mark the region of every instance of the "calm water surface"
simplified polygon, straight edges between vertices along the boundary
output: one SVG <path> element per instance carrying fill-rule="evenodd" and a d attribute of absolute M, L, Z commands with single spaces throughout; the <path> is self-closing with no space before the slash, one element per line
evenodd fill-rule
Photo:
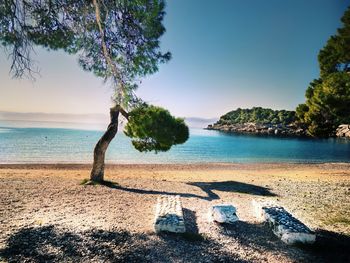
<path fill-rule="evenodd" d="M 215 162 L 350 162 L 350 141 L 342 139 L 326 139 L 322 140 L 312 139 L 261 137 L 242 135 L 231 135 L 215 131 L 192 129 L 190 133 L 190 138 L 185 144 L 173 147 L 169 152 L 156 154 L 152 153 L 140 153 L 132 147 L 130 139 L 120 132 L 112 142 L 107 152 L 106 158 L 109 163 L 182 163 Z M 52 128 L 28 128 L 8 127 L 12 125 L 0 123 L 0 163 L 51 163 L 55 162 L 66 163 L 88 163 L 92 161 L 92 152 L 95 144 L 104 131 Z"/>

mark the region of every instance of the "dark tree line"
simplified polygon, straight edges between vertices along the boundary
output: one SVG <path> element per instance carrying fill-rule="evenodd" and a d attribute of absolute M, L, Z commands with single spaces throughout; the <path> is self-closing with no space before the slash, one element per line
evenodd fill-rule
<path fill-rule="evenodd" d="M 267 108 L 258 107 L 254 107 L 250 109 L 244 109 L 238 108 L 237 110 L 231 111 L 220 117 L 220 120 L 216 123 L 221 124 L 242 124 L 250 122 L 261 124 L 278 124 L 287 125 L 292 123 L 296 120 L 294 111 L 280 110 L 274 110 Z"/>
<path fill-rule="evenodd" d="M 341 19 L 343 26 L 337 30 L 337 33 L 329 39 L 325 46 L 319 52 L 318 58 L 320 69 L 320 77 L 312 81 L 307 89 L 305 94 L 306 98 L 306 103 L 298 105 L 296 110 L 297 116 L 300 122 L 306 125 L 309 134 L 313 136 L 324 137 L 333 136 L 337 127 L 341 124 L 350 124 L 350 6 Z"/>

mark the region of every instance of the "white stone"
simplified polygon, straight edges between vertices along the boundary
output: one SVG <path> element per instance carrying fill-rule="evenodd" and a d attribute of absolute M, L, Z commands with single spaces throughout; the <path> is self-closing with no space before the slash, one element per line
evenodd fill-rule
<path fill-rule="evenodd" d="M 211 207 L 209 211 L 209 217 L 210 221 L 214 221 L 220 223 L 233 223 L 239 220 L 237 215 L 236 214 L 236 209 L 234 206 L 227 204 L 222 204 L 220 205 L 216 205 Z"/>
<path fill-rule="evenodd" d="M 341 126 L 340 124 L 336 130 L 336 136 L 341 137 L 350 137 L 350 125 L 346 124 L 342 124 Z"/>
<path fill-rule="evenodd" d="M 253 200 L 253 206 L 258 217 L 259 218 L 267 222 L 271 228 L 274 234 L 280 238 L 284 242 L 288 244 L 294 244 L 298 243 L 311 244 L 315 242 L 316 238 L 316 234 L 305 225 L 286 211 L 283 207 L 271 204 L 264 202 L 260 202 Z"/>
<path fill-rule="evenodd" d="M 185 224 L 183 214 L 182 207 L 180 199 L 180 196 L 173 196 L 163 195 L 157 198 L 156 212 L 154 226 L 156 232 L 158 233 L 163 231 L 168 232 L 178 233 L 182 233 L 186 232 Z"/>

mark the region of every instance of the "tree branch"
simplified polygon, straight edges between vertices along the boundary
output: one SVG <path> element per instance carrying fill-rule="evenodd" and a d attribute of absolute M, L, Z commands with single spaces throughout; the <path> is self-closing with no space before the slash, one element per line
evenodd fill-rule
<path fill-rule="evenodd" d="M 105 36 L 104 29 L 102 28 L 100 12 L 99 6 L 97 0 L 93 0 L 93 4 L 95 8 L 96 20 L 99 29 L 101 40 L 103 54 L 106 60 L 106 61 L 110 68 L 113 74 L 113 77 L 117 79 L 117 84 L 119 87 L 118 94 L 119 92 L 119 99 L 118 103 L 121 103 L 121 98 L 123 94 L 125 94 L 123 79 L 121 74 L 116 66 L 113 62 L 109 54 L 106 43 L 105 42 Z"/>
<path fill-rule="evenodd" d="M 128 121 L 129 119 L 129 113 L 125 111 L 121 106 L 120 108 L 120 112 Z"/>

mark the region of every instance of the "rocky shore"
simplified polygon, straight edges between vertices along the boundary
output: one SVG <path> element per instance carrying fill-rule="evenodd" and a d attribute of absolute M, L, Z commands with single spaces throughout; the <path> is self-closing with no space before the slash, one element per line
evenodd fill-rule
<path fill-rule="evenodd" d="M 336 131 L 336 136 L 339 137 L 343 137 L 350 138 L 350 125 L 348 124 L 342 124 L 341 126 L 340 124 Z"/>
<path fill-rule="evenodd" d="M 208 125 L 206 129 L 211 130 L 217 130 L 225 132 L 243 133 L 254 134 L 264 135 L 291 136 L 307 136 L 306 130 L 298 125 L 293 123 L 288 125 L 276 124 L 261 124 L 250 122 L 249 123 L 237 124 L 224 124 L 216 123 L 212 125 Z"/>
<path fill-rule="evenodd" d="M 279 136 L 289 136 L 306 137 L 310 136 L 307 133 L 306 129 L 298 125 L 293 123 L 288 125 L 277 124 L 260 124 L 249 122 L 250 123 L 236 124 L 226 124 L 216 123 L 212 125 L 208 125 L 206 129 L 211 130 L 215 130 L 227 132 L 246 134 L 266 135 Z M 339 137 L 346 138 L 350 139 L 350 124 L 341 124 L 336 130 L 334 137 Z"/>

